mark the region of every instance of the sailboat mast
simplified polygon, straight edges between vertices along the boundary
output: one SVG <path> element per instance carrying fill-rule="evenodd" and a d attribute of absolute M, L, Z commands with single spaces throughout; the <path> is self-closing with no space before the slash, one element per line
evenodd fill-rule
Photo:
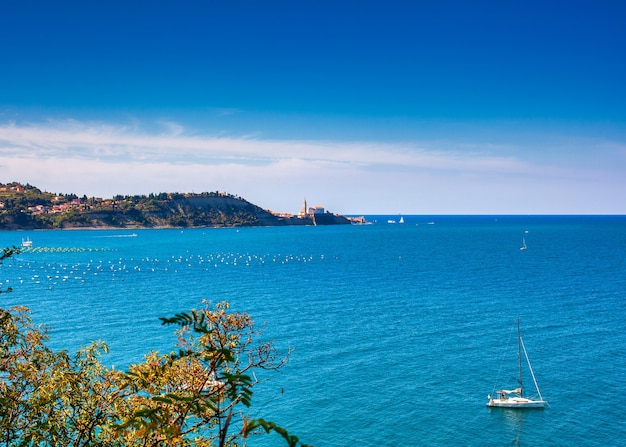
<path fill-rule="evenodd" d="M 517 317 L 518 329 L 518 352 L 519 374 L 519 380 L 520 396 L 524 397 L 523 396 L 523 390 L 522 369 L 521 344 L 521 342 L 520 319 L 518 318 Z"/>

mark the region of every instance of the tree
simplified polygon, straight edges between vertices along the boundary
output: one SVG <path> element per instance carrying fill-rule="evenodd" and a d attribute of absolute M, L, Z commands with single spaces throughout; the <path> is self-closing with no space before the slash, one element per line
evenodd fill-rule
<path fill-rule="evenodd" d="M 78 447 L 105 446 L 109 447 L 136 446 L 244 446 L 249 435 L 263 431 L 276 431 L 291 447 L 306 446 L 280 426 L 262 419 L 250 419 L 247 413 L 257 381 L 255 371 L 280 369 L 288 359 L 279 355 L 271 342 L 262 342 L 250 316 L 244 313 L 229 313 L 229 305 L 223 301 L 213 308 L 206 303 L 204 308 L 162 319 L 163 324 L 176 326 L 180 350 L 169 354 L 149 353 L 142 363 L 134 364 L 125 372 L 104 367 L 100 361 L 101 354 L 108 351 L 104 342 L 95 342 L 71 356 L 65 351 L 55 352 L 46 346 L 48 338 L 44 327 L 34 325 L 27 308 L 0 309 L 0 446 L 65 446 Z M 14 254 L 14 249 L 5 249 L 0 261 Z"/>
<path fill-rule="evenodd" d="M 131 366 L 122 388 L 128 391 L 132 405 L 123 412 L 122 422 L 116 426 L 119 441 L 123 441 L 124 445 L 154 445 L 235 446 L 256 430 L 276 431 L 292 446 L 298 445 L 299 440 L 278 426 L 260 419 L 249 419 L 245 410 L 251 406 L 252 388 L 257 382 L 254 370 L 277 370 L 285 364 L 288 358 L 279 356 L 271 342 L 257 342 L 257 332 L 249 315 L 242 313 L 228 313 L 229 303 L 221 302 L 212 310 L 207 304 L 203 309 L 179 314 L 171 318 L 162 318 L 163 324 L 178 326 L 177 334 L 180 341 L 180 352 L 160 356 L 155 353 L 147 356 L 144 363 Z"/>

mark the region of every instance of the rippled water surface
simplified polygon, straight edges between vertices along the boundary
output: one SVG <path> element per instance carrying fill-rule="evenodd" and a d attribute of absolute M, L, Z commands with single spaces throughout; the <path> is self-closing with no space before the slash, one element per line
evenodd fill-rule
<path fill-rule="evenodd" d="M 294 349 L 287 367 L 255 393 L 253 411 L 288 428 L 304 441 L 319 446 L 390 446 L 615 445 L 626 442 L 625 402 L 615 397 L 626 395 L 626 217 L 594 216 L 445 217 L 404 216 L 405 224 L 387 224 L 386 216 L 371 216 L 372 225 L 358 226 L 224 229 L 2 232 L 1 246 L 19 245 L 22 238 L 30 237 L 34 247 L 1 265 L 0 279 L 15 292 L 0 295 L 0 307 L 22 304 L 31 307 L 35 321 L 49 325 L 52 346 L 74 350 L 97 338 L 107 341 L 111 352 L 104 361 L 122 367 L 139 360 L 151 349 L 170 351 L 176 339 L 157 319 L 202 305 L 202 299 L 230 302 L 233 309 L 248 312 L 282 350 Z M 531 411 L 491 410 L 484 406 L 495 386 L 515 386 L 516 364 L 515 320 L 518 316 L 540 388 L 550 408 Z M 280 445 L 276 438 L 262 437 L 249 443 L 254 446 Z M 519 250 L 524 237 L 529 249 Z"/>

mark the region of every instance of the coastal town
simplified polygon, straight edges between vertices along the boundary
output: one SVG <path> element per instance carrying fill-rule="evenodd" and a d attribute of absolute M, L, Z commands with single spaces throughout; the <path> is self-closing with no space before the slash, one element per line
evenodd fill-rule
<path fill-rule="evenodd" d="M 28 184 L 24 185 L 15 182 L 4 185 L 0 183 L 0 209 L 6 209 L 9 204 L 14 204 L 18 196 L 23 194 L 23 200 L 18 202 L 26 205 L 21 211 L 34 216 L 66 213 L 75 210 L 90 210 L 96 208 L 105 208 L 114 209 L 122 206 L 127 202 L 139 202 L 144 196 L 124 196 L 120 195 L 107 199 L 84 195 L 80 197 L 74 194 L 55 194 L 44 192 Z M 148 199 L 159 200 L 174 200 L 179 197 L 187 194 L 171 193 L 149 194 Z M 202 194 L 213 197 L 236 198 L 244 200 L 239 197 L 223 192 L 213 192 Z M 11 198 L 2 200 L 7 194 Z M 30 205 L 31 201 L 38 202 Z M 29 198 L 28 192 L 32 193 Z"/>
<path fill-rule="evenodd" d="M 23 211 L 36 216 L 44 214 L 57 214 L 67 212 L 73 209 L 87 207 L 90 199 L 86 197 L 82 198 L 74 197 L 68 197 L 64 195 L 54 195 L 48 199 L 50 203 L 43 203 L 27 206 Z M 28 191 L 26 186 L 15 184 L 4 185 L 0 186 L 0 194 L 10 192 L 20 194 L 24 194 Z M 112 202 L 99 199 L 92 198 L 90 203 L 94 204 L 98 203 L 104 206 L 111 206 Z M 8 205 L 6 200 L 0 200 L 0 209 L 5 209 Z"/>
<path fill-rule="evenodd" d="M 14 182 L 0 185 L 0 229 L 110 228 L 206 227 L 308 225 L 364 224 L 365 219 L 361 217 L 348 217 L 331 213 L 322 206 L 307 206 L 306 198 L 298 214 L 276 212 L 259 207 L 238 196 L 224 192 L 184 193 L 166 193 L 126 196 L 119 195 L 107 199 L 69 194 L 55 194 L 43 191 L 31 185 Z"/>

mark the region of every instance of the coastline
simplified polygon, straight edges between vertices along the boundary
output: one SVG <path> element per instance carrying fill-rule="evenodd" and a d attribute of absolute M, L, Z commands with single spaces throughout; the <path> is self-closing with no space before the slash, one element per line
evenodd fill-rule
<path fill-rule="evenodd" d="M 0 230 L 83 229 L 137 229 L 160 228 L 228 228 L 262 226 L 336 225 L 356 223 L 352 219 L 326 211 L 321 207 L 305 207 L 297 214 L 279 213 L 264 209 L 238 196 L 222 192 L 188 193 L 162 193 L 145 196 L 116 196 L 111 199 L 106 199 L 69 194 L 61 195 L 44 192 L 31 185 L 23 185 L 15 182 L 5 185 L 0 184 Z"/>

